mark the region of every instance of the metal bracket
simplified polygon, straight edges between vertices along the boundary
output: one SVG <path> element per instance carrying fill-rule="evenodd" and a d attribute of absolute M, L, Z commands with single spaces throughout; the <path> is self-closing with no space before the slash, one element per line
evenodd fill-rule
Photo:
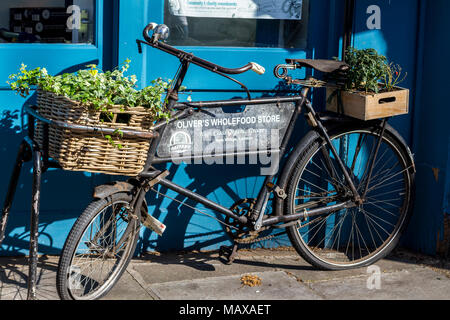
<path fill-rule="evenodd" d="M 145 191 L 148 192 L 150 188 L 151 188 L 155 185 L 159 183 L 162 179 L 166 178 L 170 173 L 168 170 L 166 170 L 157 175 L 157 176 L 146 183 L 144 187 Z"/>
<path fill-rule="evenodd" d="M 310 126 L 315 127 L 319 126 L 318 125 L 317 122 L 314 118 L 314 116 L 310 113 L 312 112 L 309 112 L 306 114 L 308 118 L 307 119 L 308 122 Z"/>
<path fill-rule="evenodd" d="M 270 182 L 265 185 L 277 196 L 277 197 L 283 200 L 284 200 L 287 198 L 287 194 L 286 194 L 285 190 L 274 184 Z"/>

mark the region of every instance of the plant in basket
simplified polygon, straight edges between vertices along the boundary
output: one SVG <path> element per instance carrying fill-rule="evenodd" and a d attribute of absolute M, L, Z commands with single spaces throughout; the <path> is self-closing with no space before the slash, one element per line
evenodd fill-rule
<path fill-rule="evenodd" d="M 128 129 L 138 131 L 150 131 L 156 120 L 170 118 L 170 112 L 164 109 L 164 102 L 162 97 L 171 82 L 160 79 L 154 80 L 151 85 L 141 90 L 136 89 L 137 78 L 133 75 L 129 76 L 125 75 L 129 68 L 130 60 L 127 59 L 121 67 L 114 70 L 104 72 L 98 69 L 96 65 L 89 65 L 86 69 L 73 73 L 67 73 L 55 76 L 50 76 L 45 68 L 36 68 L 29 71 L 23 63 L 18 73 L 10 75 L 8 83 L 12 89 L 23 97 L 27 97 L 32 89 L 37 88 L 37 102 L 38 112 L 48 119 L 98 127 L 100 133 L 102 128 L 114 129 L 114 134 L 101 136 L 95 133 L 82 133 L 50 126 L 49 131 L 49 155 L 65 169 L 79 171 L 100 172 L 114 174 L 134 175 L 142 171 L 145 162 L 150 141 L 142 138 L 124 138 L 121 130 Z M 39 120 L 36 126 L 35 139 L 39 145 L 43 146 L 43 125 Z"/>
<path fill-rule="evenodd" d="M 345 84 L 343 88 L 335 89 L 327 88 L 327 110 L 342 113 L 349 116 L 363 120 L 369 120 L 394 116 L 408 113 L 409 103 L 409 90 L 398 87 L 398 84 L 405 80 L 407 73 L 403 74 L 401 66 L 389 62 L 385 56 L 381 55 L 374 49 L 364 49 L 360 50 L 351 47 L 347 49 L 345 58 L 346 62 L 349 66 Z"/>

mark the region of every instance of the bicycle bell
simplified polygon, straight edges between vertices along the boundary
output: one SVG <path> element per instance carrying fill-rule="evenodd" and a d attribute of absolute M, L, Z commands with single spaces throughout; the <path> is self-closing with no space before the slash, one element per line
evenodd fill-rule
<path fill-rule="evenodd" d="M 170 30 L 168 26 L 164 24 L 161 24 L 157 26 L 154 32 L 154 35 L 155 39 L 164 41 L 168 39 L 169 38 Z"/>

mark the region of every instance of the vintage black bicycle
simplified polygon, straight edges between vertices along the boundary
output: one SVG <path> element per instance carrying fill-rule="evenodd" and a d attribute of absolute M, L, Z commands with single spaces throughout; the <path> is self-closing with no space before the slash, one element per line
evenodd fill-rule
<path fill-rule="evenodd" d="M 293 95 L 253 99 L 246 86 L 230 76 L 253 70 L 261 75 L 265 69 L 254 62 L 237 69 L 225 68 L 168 45 L 164 41 L 168 36 L 168 27 L 151 23 L 143 31 L 144 40 L 137 40 L 139 52 L 145 44 L 179 58 L 180 66 L 167 96 L 165 107 L 172 112 L 171 120 L 158 122 L 153 127 L 154 133 L 144 170 L 137 177 L 97 187 L 94 192 L 94 200 L 77 219 L 64 245 L 57 274 L 57 288 L 61 299 L 98 299 L 108 293 L 125 270 L 134 253 L 142 224 L 161 234 L 165 226 L 149 213 L 145 195 L 152 191 L 161 194 L 161 187 L 174 191 L 224 216 L 221 222 L 234 242 L 230 248 L 223 248 L 222 252 L 231 264 L 240 244 L 260 241 L 262 233 L 284 228 L 294 248 L 308 262 L 318 268 L 328 270 L 342 270 L 370 265 L 389 254 L 397 244 L 411 214 L 414 187 L 415 167 L 411 152 L 401 136 L 383 119 L 363 121 L 330 112 L 316 112 L 308 98 L 311 87 L 338 86 L 345 76 L 346 66 L 345 62 L 324 60 L 288 60 L 274 69 L 275 76 L 291 84 L 301 85 L 302 89 Z M 230 115 L 222 110 L 244 106 L 247 119 L 262 115 L 270 115 L 282 120 L 263 124 L 255 129 L 270 128 L 279 133 L 279 137 L 262 149 L 225 150 L 211 155 L 219 157 L 230 152 L 235 156 L 250 156 L 255 154 L 276 155 L 276 159 L 288 158 L 281 167 L 265 176 L 263 185 L 255 199 L 242 199 L 229 208 L 212 201 L 167 179 L 169 172 L 155 169 L 155 165 L 195 158 L 193 153 L 183 154 L 192 143 L 179 123 L 191 119 L 216 122 Z M 178 94 L 191 64 L 199 66 L 239 84 L 247 94 L 248 98 L 221 101 L 179 102 Z M 288 71 L 301 68 L 311 68 L 321 72 L 326 80 L 306 79 L 293 79 Z M 311 129 L 301 140 L 294 136 L 294 126 L 303 112 Z M 28 107 L 28 115 L 48 124 L 67 127 L 68 124 L 52 122 Z M 243 125 L 252 125 L 252 120 L 242 121 Z M 292 150 L 288 150 L 288 144 L 297 144 Z M 77 130 L 95 130 L 78 126 Z M 139 134 L 143 132 L 125 132 L 129 135 Z M 220 122 L 229 126 L 229 120 Z"/>

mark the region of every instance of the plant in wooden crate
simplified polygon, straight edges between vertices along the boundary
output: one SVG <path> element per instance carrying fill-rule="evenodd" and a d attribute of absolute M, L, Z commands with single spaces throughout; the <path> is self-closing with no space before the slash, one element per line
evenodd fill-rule
<path fill-rule="evenodd" d="M 384 85 L 384 89 L 387 91 L 395 91 L 397 86 L 406 79 L 407 75 L 407 73 L 403 73 L 402 67 L 398 64 L 390 63 L 385 66 L 385 71 L 383 75 Z"/>
<path fill-rule="evenodd" d="M 369 120 L 388 117 L 408 113 L 409 103 L 409 90 L 397 87 L 405 79 L 407 75 L 402 73 L 402 68 L 398 65 L 393 63 L 389 63 L 386 57 L 377 53 L 376 49 L 365 49 L 359 50 L 351 47 L 346 50 L 346 62 L 348 66 L 346 81 L 343 88 L 335 89 L 327 88 L 327 109 L 336 112 L 341 112 L 349 116 L 363 120 Z"/>
<path fill-rule="evenodd" d="M 89 65 L 86 69 L 73 73 L 67 73 L 55 76 L 50 76 L 45 68 L 36 68 L 29 71 L 24 63 L 17 74 L 10 75 L 8 83 L 12 89 L 23 97 L 27 97 L 32 89 L 36 87 L 38 94 L 37 101 L 38 111 L 45 117 L 51 120 L 57 120 L 84 125 L 94 126 L 98 128 L 100 133 L 102 128 L 115 129 L 114 134 L 100 136 L 95 133 L 85 133 L 75 132 L 57 127 L 49 126 L 49 155 L 58 162 L 64 169 L 78 171 L 100 172 L 112 174 L 135 175 L 141 171 L 145 162 L 150 141 L 142 138 L 124 138 L 122 130 L 128 129 L 138 131 L 150 131 L 156 119 L 168 119 L 170 114 L 164 107 L 163 94 L 168 87 L 170 82 L 159 79 L 153 81 L 151 85 L 139 91 L 136 86 L 137 80 L 136 76 L 125 76 L 131 61 L 127 59 L 123 65 L 112 71 L 104 72 L 98 69 L 96 65 Z M 39 145 L 43 146 L 43 124 L 38 120 L 35 134 L 35 138 Z"/>

